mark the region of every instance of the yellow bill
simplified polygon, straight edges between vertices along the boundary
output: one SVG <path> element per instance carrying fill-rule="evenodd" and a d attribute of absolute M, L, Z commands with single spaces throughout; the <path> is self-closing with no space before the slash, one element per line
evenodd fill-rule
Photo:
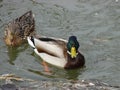
<path fill-rule="evenodd" d="M 77 56 L 76 49 L 77 48 L 73 47 L 71 49 L 71 57 L 74 58 Z"/>

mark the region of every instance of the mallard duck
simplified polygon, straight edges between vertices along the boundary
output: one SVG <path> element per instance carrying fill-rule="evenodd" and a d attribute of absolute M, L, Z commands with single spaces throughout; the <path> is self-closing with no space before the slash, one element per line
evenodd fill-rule
<path fill-rule="evenodd" d="M 80 46 L 78 41 L 77 40 L 76 36 L 70 36 L 68 41 L 63 39 L 54 38 L 48 37 L 44 37 L 36 38 L 32 36 L 28 37 L 27 36 L 28 43 L 34 50 L 35 53 L 40 56 L 42 60 L 48 63 L 58 67 L 66 69 L 70 69 L 79 68 L 84 66 L 85 62 L 84 56 L 78 51 L 79 46 Z"/>
<path fill-rule="evenodd" d="M 34 30 L 35 24 L 34 17 L 32 13 L 32 11 L 29 11 L 27 12 L 23 15 L 21 17 L 17 18 L 14 20 L 8 23 L 8 25 L 6 25 L 4 35 L 5 33 L 4 40 L 7 46 L 8 45 L 13 46 L 17 46 L 21 44 L 21 43 L 25 41 L 27 36 L 34 35 L 35 33 L 35 28 Z"/>

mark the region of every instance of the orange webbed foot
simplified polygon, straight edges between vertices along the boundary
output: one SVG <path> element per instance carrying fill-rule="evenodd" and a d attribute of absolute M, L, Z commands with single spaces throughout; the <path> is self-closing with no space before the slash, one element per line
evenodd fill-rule
<path fill-rule="evenodd" d="M 44 60 L 42 63 L 43 67 L 44 65 L 44 70 L 47 74 L 51 74 L 51 71 L 48 66 L 46 62 Z"/>

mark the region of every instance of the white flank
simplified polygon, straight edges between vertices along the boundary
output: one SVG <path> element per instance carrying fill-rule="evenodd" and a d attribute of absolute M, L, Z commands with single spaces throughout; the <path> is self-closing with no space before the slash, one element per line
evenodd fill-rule
<path fill-rule="evenodd" d="M 45 48 L 43 49 L 50 53 L 52 53 L 56 55 L 61 58 L 64 58 L 63 51 L 63 49 L 62 49 L 57 45 L 52 42 L 47 42 L 41 41 L 35 38 L 34 39 L 35 45 L 36 47 Z"/>
<path fill-rule="evenodd" d="M 35 46 L 33 43 L 30 39 L 32 37 L 27 37 L 28 43 L 30 46 L 34 48 L 34 52 L 39 56 L 46 62 L 50 64 L 54 65 L 58 67 L 64 68 L 64 67 L 67 62 L 65 58 L 63 53 L 63 49 L 53 42 L 48 42 L 42 41 L 38 39 L 34 38 L 34 40 Z M 38 47 L 42 48 L 49 53 L 56 55 L 54 56 L 50 55 L 46 53 L 39 53 L 37 49 L 38 48 L 40 48 Z M 64 41 L 67 42 L 65 40 L 61 39 L 58 40 Z"/>
<path fill-rule="evenodd" d="M 60 58 L 49 55 L 45 53 L 40 53 L 36 50 L 38 49 L 34 49 L 35 53 L 41 57 L 44 61 L 52 65 L 54 65 L 61 68 L 65 68 L 64 67 L 67 62 L 64 58 Z"/>

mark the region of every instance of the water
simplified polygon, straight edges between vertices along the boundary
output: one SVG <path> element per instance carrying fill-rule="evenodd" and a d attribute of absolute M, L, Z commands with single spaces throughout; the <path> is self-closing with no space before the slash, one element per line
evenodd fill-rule
<path fill-rule="evenodd" d="M 18 76 L 26 78 L 30 78 L 36 80 L 65 80 L 65 79 L 69 80 L 74 79 L 72 80 L 93 79 L 98 79 L 113 85 L 119 85 L 120 81 L 120 55 L 119 57 L 120 49 L 120 29 L 120 1 L 118 0 L 9 0 L 0 0 L 0 74 L 13 73 Z M 57 37 L 61 38 L 66 39 L 71 35 L 75 35 L 77 36 L 81 46 L 79 50 L 84 54 L 86 61 L 86 66 L 84 69 L 70 70 L 66 70 L 60 69 L 50 65 L 50 70 L 52 71 L 52 75 L 49 75 L 45 74 L 40 58 L 33 52 L 32 48 L 29 47 L 28 44 L 21 45 L 20 47 L 16 47 L 14 48 L 6 46 L 3 40 L 4 33 L 4 26 L 10 21 L 20 16 L 31 9 L 35 15 L 36 25 L 36 30 L 39 34 L 49 36 Z"/>

